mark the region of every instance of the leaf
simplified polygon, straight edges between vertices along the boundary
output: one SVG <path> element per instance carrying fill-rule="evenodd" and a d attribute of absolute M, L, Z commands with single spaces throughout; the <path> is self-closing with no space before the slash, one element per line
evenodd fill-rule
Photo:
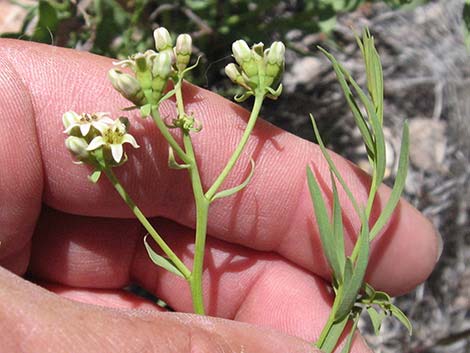
<path fill-rule="evenodd" d="M 255 167 L 255 163 L 253 159 L 251 157 L 250 161 L 251 169 L 249 174 L 245 180 L 242 183 L 235 187 L 231 188 L 218 192 L 211 198 L 210 202 L 214 201 L 216 199 L 230 196 L 240 191 L 248 185 L 252 178 L 254 174 Z"/>
<path fill-rule="evenodd" d="M 98 182 L 102 172 L 101 170 L 94 170 L 90 176 L 88 177 L 91 182 L 96 184 Z"/>
<path fill-rule="evenodd" d="M 335 165 L 329 153 L 324 144 L 312 114 L 310 116 L 315 135 L 320 148 L 324 157 L 327 162 L 330 169 L 338 180 L 351 202 L 358 216 L 360 216 L 361 212 L 359 207 L 352 193 L 344 180 Z"/>
<path fill-rule="evenodd" d="M 333 227 L 333 235 L 335 240 L 335 244 L 336 256 L 341 270 L 340 277 L 336 279 L 341 283 L 343 282 L 344 269 L 346 256 L 345 254 L 344 235 L 341 208 L 340 202 L 335 180 L 333 175 L 330 170 L 330 175 L 331 179 L 333 195 L 333 215 L 332 219 Z"/>
<path fill-rule="evenodd" d="M 405 314 L 396 306 L 392 304 L 391 305 L 390 310 L 391 314 L 395 317 L 406 327 L 411 337 L 413 329 L 411 323 Z"/>
<path fill-rule="evenodd" d="M 170 272 L 183 278 L 185 278 L 184 276 L 178 269 L 170 259 L 162 256 L 156 253 L 147 242 L 147 238 L 149 234 L 147 234 L 144 238 L 144 244 L 148 254 L 150 258 L 154 264 L 163 268 Z"/>
<path fill-rule="evenodd" d="M 375 186 L 381 184 L 385 173 L 385 163 L 386 159 L 385 148 L 385 139 L 383 133 L 383 128 L 375 111 L 375 108 L 373 104 L 361 88 L 348 72 L 344 71 L 345 74 L 358 95 L 367 112 L 368 118 L 372 128 L 373 134 L 373 146 L 374 156 L 373 160 L 375 165 L 374 170 L 376 175 Z"/>
<path fill-rule="evenodd" d="M 341 353 L 349 353 L 351 350 L 353 340 L 355 332 L 356 332 L 358 323 L 359 321 L 359 315 L 357 315 L 354 320 L 353 323 L 353 325 L 343 348 L 342 347 Z"/>
<path fill-rule="evenodd" d="M 363 213 L 362 220 L 362 225 L 361 232 L 355 246 L 358 247 L 357 258 L 353 269 L 352 276 L 348 278 L 345 274 L 344 283 L 344 287 L 342 293 L 342 299 L 335 314 L 335 320 L 341 320 L 343 317 L 348 315 L 356 301 L 360 289 L 362 288 L 369 257 L 369 232 L 367 219 Z"/>
<path fill-rule="evenodd" d="M 169 168 L 179 170 L 191 168 L 189 164 L 181 164 L 177 162 L 175 157 L 173 148 L 170 146 L 169 145 L 168 160 L 168 166 Z"/>
<path fill-rule="evenodd" d="M 313 205 L 316 220 L 319 230 L 322 247 L 325 255 L 333 273 L 333 277 L 336 279 L 342 278 L 343 269 L 337 257 L 336 250 L 336 243 L 332 227 L 330 223 L 325 202 L 324 201 L 320 188 L 310 168 L 307 166 L 307 177 L 308 185 Z"/>
<path fill-rule="evenodd" d="M 465 0 L 465 3 L 462 12 L 463 23 L 464 35 L 464 40 L 468 50 L 470 50 L 470 0 Z"/>
<path fill-rule="evenodd" d="M 144 118 L 148 116 L 150 116 L 152 108 L 151 104 L 146 104 L 142 106 L 141 105 L 140 110 L 141 114 Z"/>
<path fill-rule="evenodd" d="M 56 9 L 46 0 L 40 0 L 38 7 L 38 22 L 33 35 L 32 36 L 32 40 L 37 42 L 48 43 L 52 42 L 52 37 L 57 28 L 59 21 Z"/>
<path fill-rule="evenodd" d="M 405 122 L 403 129 L 398 168 L 397 174 L 393 188 L 388 201 L 374 225 L 370 233 L 370 240 L 374 239 L 388 221 L 400 199 L 402 193 L 405 185 L 409 161 L 409 132 L 408 123 Z"/>
<path fill-rule="evenodd" d="M 369 305 L 366 309 L 369 315 L 374 331 L 375 335 L 379 336 L 381 325 L 383 320 L 386 316 L 381 310 L 380 314 L 374 307 L 370 306 Z"/>
<path fill-rule="evenodd" d="M 333 352 L 347 324 L 349 320 L 349 316 L 346 316 L 343 320 L 333 323 L 330 329 L 321 346 L 316 346 L 324 352 Z"/>
<path fill-rule="evenodd" d="M 368 126 L 366 121 L 361 112 L 356 101 L 348 84 L 345 77 L 344 72 L 347 72 L 345 68 L 338 62 L 334 56 L 327 51 L 321 47 L 317 48 L 329 59 L 332 64 L 338 80 L 342 89 L 348 104 L 353 114 L 356 124 L 360 131 L 365 145 L 368 152 L 368 154 L 373 153 L 374 147 L 371 133 Z"/>

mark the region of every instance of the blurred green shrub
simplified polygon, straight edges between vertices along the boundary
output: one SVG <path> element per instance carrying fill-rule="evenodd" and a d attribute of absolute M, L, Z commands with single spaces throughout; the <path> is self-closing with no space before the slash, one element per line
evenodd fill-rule
<path fill-rule="evenodd" d="M 190 0 L 168 1 L 144 0 L 40 0 L 32 5 L 22 4 L 21 0 L 13 0 L 19 6 L 23 6 L 28 12 L 21 29 L 18 33 L 4 33 L 0 36 L 18 38 L 80 49 L 111 57 L 123 58 L 132 53 L 153 47 L 152 30 L 159 26 L 163 26 L 177 33 L 190 33 L 194 39 L 194 44 L 206 63 L 216 63 L 230 52 L 231 43 L 238 39 L 244 39 L 248 42 L 282 40 L 289 45 L 286 34 L 293 29 L 299 30 L 304 33 L 323 33 L 327 35 L 334 28 L 336 17 L 340 14 L 355 10 L 360 6 L 374 1 L 362 0 L 287 0 L 282 1 L 264 0 L 257 1 L 241 0 Z M 389 0 L 385 2 L 392 6 L 421 3 L 425 0 Z M 206 81 L 211 82 L 217 79 L 220 71 L 217 65 L 205 73 Z M 220 69 L 225 65 L 221 62 Z M 199 71 L 196 76 L 201 76 Z"/>

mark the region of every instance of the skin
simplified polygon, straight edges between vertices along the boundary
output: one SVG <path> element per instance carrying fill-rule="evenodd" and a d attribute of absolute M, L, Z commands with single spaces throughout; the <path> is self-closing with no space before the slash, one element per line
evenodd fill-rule
<path fill-rule="evenodd" d="M 248 172 L 249 155 L 257 162 L 255 175 L 247 188 L 236 196 L 215 202 L 210 211 L 204 289 L 208 314 L 220 319 L 163 312 L 144 300 L 125 292 L 121 288 L 131 282 L 137 283 L 167 302 L 177 311 L 190 312 L 192 308 L 188 288 L 184 281 L 155 267 L 147 257 L 142 240 L 145 233 L 105 178 L 95 185 L 88 181 L 89 167 L 72 165 L 72 159 L 65 147 L 61 116 L 66 111 L 86 112 L 109 111 L 116 117 L 123 114 L 118 110 L 129 105 L 107 82 L 106 73 L 113 66 L 110 59 L 56 47 L 11 40 L 0 40 L 0 106 L 2 121 L 0 132 L 0 264 L 5 268 L 0 270 L 0 342 L 7 351 L 33 352 L 51 350 L 55 352 L 107 352 L 316 352 L 309 343 L 317 338 L 327 317 L 331 301 L 327 285 L 329 274 L 321 249 L 305 178 L 305 165 L 312 166 L 327 198 L 331 199 L 328 168 L 316 146 L 260 120 L 246 151 L 224 187 L 239 183 Z M 167 169 L 167 147 L 151 121 L 142 119 L 130 111 L 131 131 L 141 146 L 137 151 L 126 146 L 129 161 L 115 171 L 130 194 L 179 256 L 190 266 L 192 254 L 194 208 L 187 173 Z M 440 240 L 432 225 L 405 201 L 401 201 L 389 225 L 374 243 L 367 279 L 376 288 L 397 296 L 409 291 L 428 277 L 439 254 Z M 204 184 L 209 186 L 230 156 L 247 120 L 247 112 L 228 101 L 203 89 L 187 85 L 184 92 L 187 110 L 203 123 L 204 129 L 193 137 Z M 369 177 L 341 157 L 334 156 L 337 165 L 360 202 L 365 202 Z M 349 251 L 360 225 L 345 195 L 341 192 Z M 383 207 L 391 190 L 382 187 L 375 209 Z M 352 352 L 370 352 L 358 335 Z M 166 102 L 161 109 L 162 115 L 172 117 L 171 102 Z M 20 277 L 26 273 L 35 284 Z"/>

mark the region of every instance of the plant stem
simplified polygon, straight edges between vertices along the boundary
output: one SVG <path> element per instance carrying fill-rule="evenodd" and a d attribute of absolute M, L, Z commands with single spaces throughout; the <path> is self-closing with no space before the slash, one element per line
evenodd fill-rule
<path fill-rule="evenodd" d="M 178 156 L 185 164 L 189 164 L 192 162 L 191 160 L 184 151 L 179 145 L 169 131 L 167 127 L 161 118 L 157 107 L 152 108 L 151 114 L 154 121 L 161 133 L 168 142 L 171 148 L 175 151 Z"/>
<path fill-rule="evenodd" d="M 188 281 L 191 276 L 191 272 L 175 253 L 171 249 L 161 237 L 131 198 L 117 178 L 114 173 L 110 168 L 106 168 L 103 170 L 110 181 L 119 194 L 132 211 L 136 217 L 141 223 L 147 231 L 152 237 L 162 250 L 174 264 Z"/>
<path fill-rule="evenodd" d="M 195 155 L 191 138 L 189 131 L 183 131 L 183 142 L 186 155 L 190 161 L 188 170 L 192 186 L 196 209 L 196 223 L 195 244 L 193 266 L 192 272 L 188 281 L 190 286 L 193 304 L 194 312 L 201 315 L 205 315 L 202 281 L 206 238 L 207 234 L 207 224 L 209 203 L 207 198 L 205 197 Z M 181 118 L 185 116 L 184 103 L 182 93 L 182 77 L 180 77 L 175 85 L 175 91 L 178 114 L 178 117 Z"/>
<path fill-rule="evenodd" d="M 227 163 L 225 167 L 216 179 L 212 186 L 208 190 L 205 195 L 208 200 L 211 200 L 218 190 L 232 169 L 239 158 L 243 150 L 254 127 L 258 117 L 264 98 L 264 93 L 258 91 L 255 96 L 255 101 L 246 127 L 242 137 L 239 143 L 231 157 Z"/>

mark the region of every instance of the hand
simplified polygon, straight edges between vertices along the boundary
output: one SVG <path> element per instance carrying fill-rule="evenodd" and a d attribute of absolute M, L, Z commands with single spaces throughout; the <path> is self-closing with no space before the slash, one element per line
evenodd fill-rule
<path fill-rule="evenodd" d="M 209 234 L 204 277 L 206 307 L 209 314 L 230 320 L 207 318 L 184 314 L 161 313 L 153 305 L 122 290 L 130 282 L 137 283 L 156 295 L 178 311 L 187 312 L 192 310 L 189 292 L 184 281 L 154 266 L 147 257 L 142 240 L 144 232 L 104 177 L 96 186 L 88 181 L 89 167 L 72 165 L 72 158 L 65 148 L 61 116 L 66 111 L 88 112 L 111 111 L 113 116 L 128 115 L 132 119 L 131 132 L 143 147 L 129 152 L 129 161 L 115 172 L 147 216 L 158 217 L 154 225 L 185 262 L 191 259 L 194 215 L 190 186 L 185 172 L 167 169 L 167 147 L 150 120 L 143 120 L 134 113 L 125 114 L 117 109 L 130 105 L 107 82 L 106 73 L 113 66 L 110 59 L 60 48 L 11 40 L 1 40 L 0 104 L 2 127 L 0 131 L 0 265 L 19 275 L 26 273 L 58 295 L 53 294 L 4 270 L 0 270 L 0 341 L 4 351 L 105 352 L 211 352 L 222 351 L 245 352 L 313 352 L 310 342 L 316 339 L 327 317 L 331 300 L 327 287 L 328 269 L 322 254 L 305 177 L 306 164 L 312 165 L 326 193 L 329 183 L 328 168 L 316 146 L 260 120 L 248 148 L 256 163 L 256 173 L 246 190 L 236 196 L 215 202 L 209 214 Z M 367 280 L 375 287 L 396 295 L 409 291 L 429 275 L 439 254 L 439 240 L 431 224 L 405 201 L 401 201 L 386 231 L 374 242 Z M 223 166 L 242 132 L 247 116 L 244 110 L 222 98 L 199 88 L 187 85 L 185 95 L 188 108 L 204 125 L 203 131 L 193 137 L 205 184 L 211 182 Z M 356 167 L 335 155 L 337 165 L 359 200 L 365 202 L 368 177 Z M 360 225 L 345 197 L 341 193 L 349 250 Z M 241 158 L 230 182 L 242 180 L 248 158 Z M 354 353 L 370 352 L 359 336 L 355 342 Z M 389 194 L 389 188 L 380 189 L 378 207 L 384 206 Z M 171 112 L 168 101 L 162 108 L 162 117 Z M 88 304 L 121 308 L 113 310 Z"/>

